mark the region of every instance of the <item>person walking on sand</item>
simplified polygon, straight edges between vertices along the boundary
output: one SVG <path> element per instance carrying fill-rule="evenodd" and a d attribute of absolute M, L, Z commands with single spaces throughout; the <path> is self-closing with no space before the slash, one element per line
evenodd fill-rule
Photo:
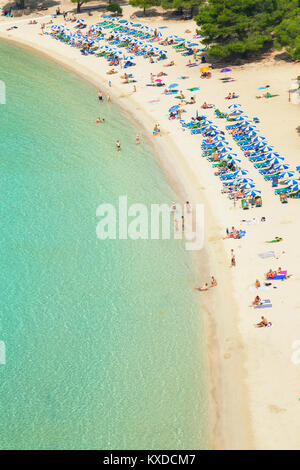
<path fill-rule="evenodd" d="M 217 280 L 213 277 L 215 276 L 212 276 L 211 285 L 210 287 L 214 287 L 218 285 L 217 282 Z"/>
<path fill-rule="evenodd" d="M 236 261 L 234 251 L 232 248 L 231 253 L 231 267 L 236 267 Z"/>

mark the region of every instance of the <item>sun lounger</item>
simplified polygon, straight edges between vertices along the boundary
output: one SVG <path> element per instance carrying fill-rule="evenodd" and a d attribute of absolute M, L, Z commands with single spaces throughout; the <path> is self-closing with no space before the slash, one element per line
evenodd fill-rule
<path fill-rule="evenodd" d="M 267 300 L 262 300 L 259 304 L 254 306 L 255 309 L 268 308 L 272 308 L 272 305 L 270 299 L 265 299 Z"/>
<path fill-rule="evenodd" d="M 275 257 L 275 252 L 273 251 L 269 251 L 267 252 L 258 254 L 259 257 L 263 259 L 265 259 L 271 257 Z"/>

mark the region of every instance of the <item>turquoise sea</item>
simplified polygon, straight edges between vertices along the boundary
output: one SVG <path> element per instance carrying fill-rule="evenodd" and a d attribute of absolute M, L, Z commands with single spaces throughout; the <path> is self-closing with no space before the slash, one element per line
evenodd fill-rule
<path fill-rule="evenodd" d="M 149 145 L 144 141 L 138 149 L 134 137 L 140 132 L 115 105 L 108 103 L 99 104 L 96 89 L 72 73 L 44 58 L 12 45 L 0 42 L 0 79 L 6 83 L 7 104 L 0 106 L 0 218 L 1 222 L 0 319 L 0 340 L 6 344 L 6 365 L 0 365 L 0 449 L 182 449 L 209 448 L 207 405 L 207 373 L 203 343 L 204 334 L 198 296 L 191 291 L 196 282 L 190 256 L 181 241 L 115 240 L 100 241 L 96 235 L 96 209 L 102 202 L 117 203 L 119 195 L 127 195 L 129 203 L 168 203 L 176 199 Z M 100 115 L 106 119 L 105 125 L 95 125 L 95 119 Z M 119 137 L 123 151 L 116 153 L 115 142 Z"/>

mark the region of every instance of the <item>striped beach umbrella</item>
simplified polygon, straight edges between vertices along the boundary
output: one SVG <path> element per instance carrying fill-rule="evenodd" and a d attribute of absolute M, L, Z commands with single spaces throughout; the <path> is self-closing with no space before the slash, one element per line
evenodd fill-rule
<path fill-rule="evenodd" d="M 286 184 L 290 186 L 291 185 L 293 185 L 300 184 L 300 180 L 298 179 L 290 179 L 286 181 Z"/>
<path fill-rule="evenodd" d="M 233 158 L 229 160 L 229 164 L 230 163 L 236 164 L 241 162 L 241 160 L 237 158 L 235 159 L 234 160 Z"/>
<path fill-rule="evenodd" d="M 235 175 L 236 177 L 245 176 L 248 172 L 248 170 L 240 170 L 238 171 L 237 171 Z"/>
<path fill-rule="evenodd" d="M 289 167 L 289 165 L 287 164 L 279 164 L 273 167 L 275 168 L 273 169 L 282 171 L 284 170 L 287 170 Z"/>
<path fill-rule="evenodd" d="M 290 186 L 290 187 L 289 189 L 293 191 L 298 191 L 300 189 L 300 185 L 298 182 L 297 184 Z"/>
<path fill-rule="evenodd" d="M 251 183 L 252 182 L 249 182 L 241 184 L 241 186 L 240 187 L 244 189 L 251 189 L 255 187 L 255 184 Z"/>
<path fill-rule="evenodd" d="M 266 157 L 266 158 L 270 159 L 268 158 L 273 158 L 278 157 L 284 159 L 284 158 L 279 156 L 279 153 L 275 152 L 271 152 L 267 154 Z"/>
<path fill-rule="evenodd" d="M 225 141 L 225 137 L 222 135 L 218 135 L 212 139 L 214 143 L 215 142 L 218 142 Z"/>
<path fill-rule="evenodd" d="M 249 131 L 251 132 L 247 132 L 247 135 L 250 137 L 256 136 L 258 132 L 253 130 Z"/>
<path fill-rule="evenodd" d="M 237 109 L 233 111 L 229 114 L 234 115 L 238 115 L 243 113 L 243 111 L 238 109 Z"/>
<path fill-rule="evenodd" d="M 247 132 L 255 130 L 255 126 L 251 125 L 253 126 L 246 126 L 243 130 Z"/>
<path fill-rule="evenodd" d="M 279 169 L 283 170 L 288 168 L 288 166 L 284 167 L 284 166 L 285 165 L 281 166 L 282 159 L 283 160 L 285 159 L 282 157 L 275 157 L 271 159 L 270 159 L 268 163 L 271 165 L 275 165 L 274 169 L 275 168 L 276 170 L 276 165 L 278 165 L 278 169 Z"/>
<path fill-rule="evenodd" d="M 288 172 L 284 172 L 279 175 L 279 177 L 284 179 L 291 178 L 293 175 L 294 177 L 295 171 L 286 171 Z"/>
<path fill-rule="evenodd" d="M 231 151 L 232 149 L 232 147 L 228 146 L 223 146 L 225 147 L 221 147 L 217 150 L 222 153 L 227 153 Z M 232 154 L 236 156 L 238 155 L 236 154 Z"/>
<path fill-rule="evenodd" d="M 252 142 L 266 141 L 266 138 L 261 136 L 256 136 L 250 140 L 254 141 Z"/>
<path fill-rule="evenodd" d="M 211 130 L 207 132 L 206 135 L 210 136 L 214 136 L 220 133 L 220 131 L 215 130 Z"/>
<path fill-rule="evenodd" d="M 262 151 L 267 152 L 272 152 L 273 148 L 272 146 L 264 145 L 264 143 L 262 142 L 260 142 L 260 145 L 262 145 L 261 148 Z"/>
<path fill-rule="evenodd" d="M 261 194 L 261 191 L 260 190 L 256 190 L 252 189 L 253 190 L 246 191 L 245 194 L 246 196 L 250 196 L 253 197 L 257 196 Z"/>
<path fill-rule="evenodd" d="M 216 146 L 219 147 L 225 147 L 230 144 L 226 141 L 224 140 L 221 141 L 220 140 Z"/>
<path fill-rule="evenodd" d="M 231 104 L 233 105 L 229 105 L 228 108 L 231 109 L 237 109 L 241 107 L 241 105 L 239 104 Z"/>
<path fill-rule="evenodd" d="M 253 179 L 249 178 L 241 178 L 237 179 L 237 182 L 240 184 L 249 183 L 253 183 Z"/>

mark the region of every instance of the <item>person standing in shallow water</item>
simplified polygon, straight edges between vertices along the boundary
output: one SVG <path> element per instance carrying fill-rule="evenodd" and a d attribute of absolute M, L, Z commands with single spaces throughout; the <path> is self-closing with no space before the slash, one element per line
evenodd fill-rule
<path fill-rule="evenodd" d="M 136 143 L 137 145 L 140 144 L 140 138 L 138 134 L 136 137 Z"/>
<path fill-rule="evenodd" d="M 116 145 L 117 151 L 120 151 L 121 149 L 121 145 L 119 140 L 117 140 Z"/>

